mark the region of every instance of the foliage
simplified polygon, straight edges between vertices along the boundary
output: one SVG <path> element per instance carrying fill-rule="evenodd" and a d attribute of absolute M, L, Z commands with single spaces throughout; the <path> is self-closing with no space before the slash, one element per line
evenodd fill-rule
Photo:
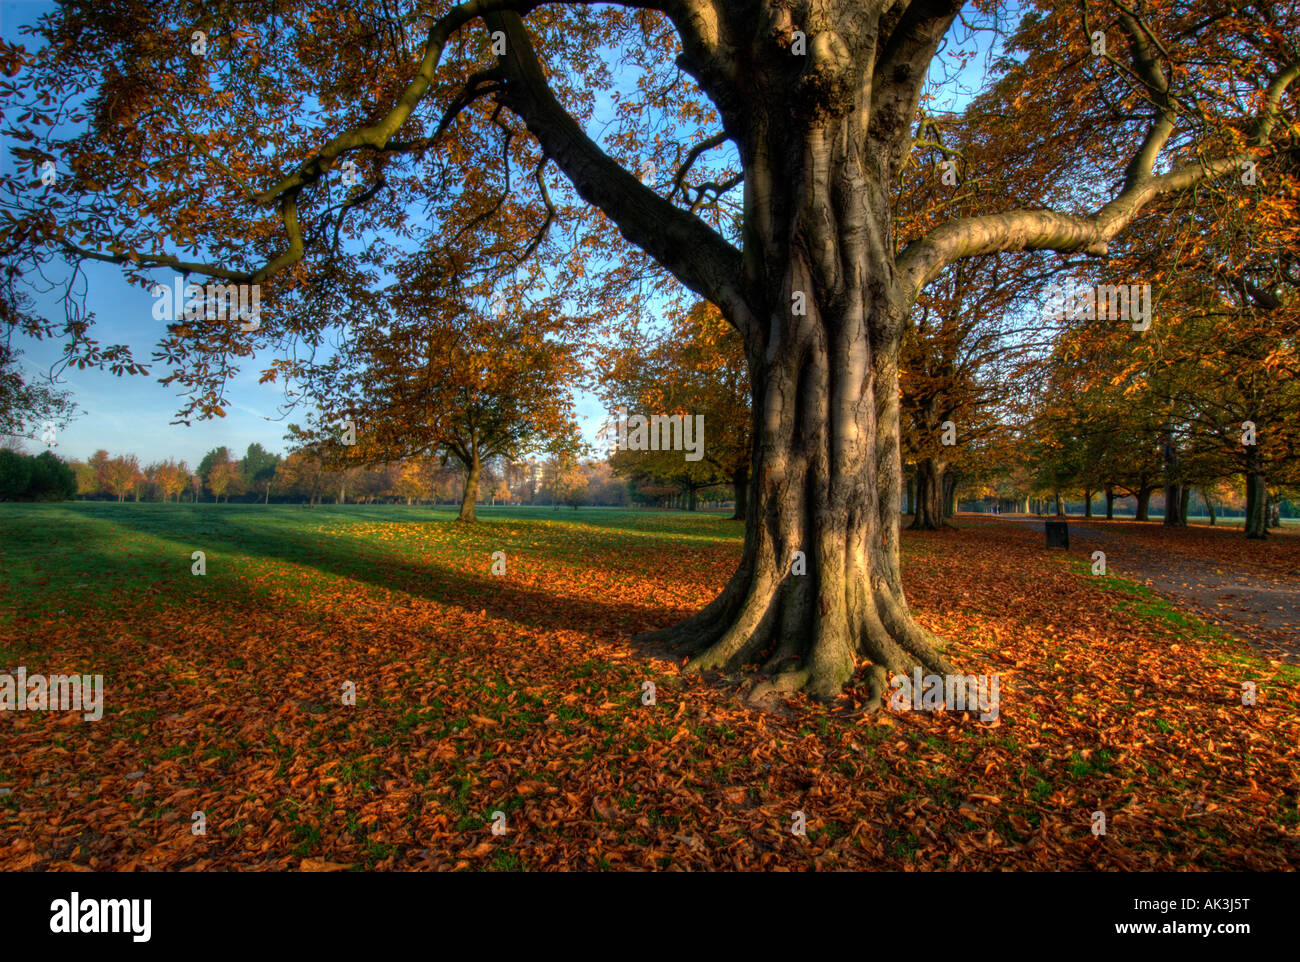
<path fill-rule="evenodd" d="M 77 480 L 74 470 L 50 451 L 44 451 L 34 457 L 5 449 L 0 449 L 0 500 L 11 501 L 61 501 L 73 498 L 77 490 Z"/>

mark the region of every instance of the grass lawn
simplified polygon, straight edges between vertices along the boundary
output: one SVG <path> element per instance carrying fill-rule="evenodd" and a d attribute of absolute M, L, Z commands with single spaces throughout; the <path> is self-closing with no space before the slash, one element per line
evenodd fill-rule
<path fill-rule="evenodd" d="M 70 503 L 0 506 L 0 672 L 103 674 L 104 719 L 91 723 L 71 711 L 0 713 L 0 868 L 491 869 L 628 867 L 1270 869 L 1300 866 L 1300 672 L 1252 651 L 1129 581 L 1089 576 L 1087 544 L 1048 554 L 1034 531 L 965 517 L 957 531 L 903 536 L 908 598 L 921 621 L 950 642 L 949 658 L 965 672 L 998 676 L 1001 702 L 995 723 L 959 713 L 858 710 L 867 699 L 864 671 L 836 705 L 791 698 L 784 713 L 747 708 L 742 698 L 751 676 L 681 675 L 679 663 L 633 645 L 631 635 L 682 619 L 712 599 L 739 560 L 741 526 L 718 515 L 594 509 L 480 509 L 481 524 L 459 525 L 450 510 L 410 507 Z M 1255 683 L 1257 704 L 1242 706 L 1242 683 Z M 191 574 L 193 551 L 205 553 L 206 575 Z M 807 835 L 792 834 L 794 812 L 805 814 Z M 1106 835 L 1091 832 L 1096 811 L 1106 813 Z M 491 574 L 494 552 L 504 552 L 505 575 Z M 193 813 L 202 811 L 207 834 L 192 834 Z M 655 705 L 642 704 L 643 683 L 655 684 Z"/>

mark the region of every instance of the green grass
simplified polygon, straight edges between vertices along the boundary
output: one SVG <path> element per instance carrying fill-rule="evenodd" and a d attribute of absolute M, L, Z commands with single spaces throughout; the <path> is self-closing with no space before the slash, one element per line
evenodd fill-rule
<path fill-rule="evenodd" d="M 302 603 L 351 579 L 399 592 L 415 590 L 432 600 L 465 602 L 491 591 L 492 552 L 505 551 L 507 563 L 544 571 L 548 565 L 599 565 L 616 572 L 622 561 L 650 548 L 741 541 L 742 526 L 719 515 L 603 509 L 480 508 L 481 525 L 457 526 L 452 509 L 396 506 L 326 506 L 70 502 L 55 504 L 4 504 L 0 510 L 0 561 L 6 574 L 0 623 L 10 622 L 18 611 L 37 616 L 72 618 L 127 599 L 156 605 L 197 605 L 214 591 L 243 597 L 275 589 Z M 475 576 L 429 583 L 429 566 L 451 566 Z M 206 575 L 191 572 L 193 551 L 205 553 Z M 283 578 L 285 563 L 297 569 L 295 579 Z"/>

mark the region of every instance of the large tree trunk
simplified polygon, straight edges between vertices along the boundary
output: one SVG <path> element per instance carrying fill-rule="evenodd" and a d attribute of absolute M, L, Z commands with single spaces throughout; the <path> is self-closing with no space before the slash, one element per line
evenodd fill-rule
<path fill-rule="evenodd" d="M 481 461 L 476 450 L 472 455 L 470 462 L 464 466 L 464 483 L 458 520 L 464 522 L 472 522 L 476 521 L 475 509 L 478 493 L 481 470 Z"/>
<path fill-rule="evenodd" d="M 749 483 L 749 464 L 741 464 L 733 473 L 733 482 L 735 501 L 735 508 L 731 520 L 745 520 Z"/>
<path fill-rule="evenodd" d="M 1211 527 L 1217 524 L 1216 510 L 1211 498 L 1208 489 L 1202 488 L 1200 493 L 1205 504 Z"/>
<path fill-rule="evenodd" d="M 910 673 L 916 665 L 938 674 L 956 673 L 939 651 L 940 641 L 914 621 L 902 591 L 898 536 L 902 479 L 899 439 L 899 356 L 907 309 L 893 284 L 891 216 L 884 151 L 874 146 L 859 114 L 828 119 L 797 107 L 775 86 L 765 128 L 744 152 L 749 299 L 762 323 L 744 325 L 754 418 L 753 455 L 745 543 L 739 568 L 717 599 L 686 623 L 649 635 L 694 655 L 688 669 L 733 668 L 757 661 L 774 677 L 752 689 L 751 698 L 798 688 L 823 699 L 838 695 L 861 657 L 871 661 L 871 705 L 878 705 L 889 672 Z M 932 520 L 941 521 L 942 490 L 935 477 Z"/>
<path fill-rule="evenodd" d="M 1155 489 L 1147 485 L 1142 485 L 1138 491 L 1136 499 L 1136 511 L 1135 520 L 1140 521 L 1145 521 L 1149 520 L 1149 508 L 1151 495 Z"/>
<path fill-rule="evenodd" d="M 1181 482 L 1175 481 L 1166 486 L 1164 494 L 1165 500 L 1165 510 L 1163 522 L 1164 526 L 1185 527 L 1186 521 L 1181 512 L 1185 488 Z"/>
<path fill-rule="evenodd" d="M 909 528 L 916 530 L 941 530 L 944 525 L 944 483 L 946 464 L 931 457 L 918 460 L 914 481 L 915 496 L 913 519 Z"/>
<path fill-rule="evenodd" d="M 1084 517 L 1090 520 L 1093 516 L 1093 501 L 1094 491 L 1091 489 L 1084 489 Z"/>
<path fill-rule="evenodd" d="M 1268 538 L 1267 521 L 1268 496 L 1265 476 L 1258 463 L 1260 458 L 1252 449 L 1247 455 L 1245 525 L 1245 534 L 1248 539 L 1264 539 Z"/>
<path fill-rule="evenodd" d="M 1249 472 L 1245 478 L 1245 537 L 1259 539 L 1269 537 L 1269 490 L 1264 475 L 1260 472 Z"/>
<path fill-rule="evenodd" d="M 754 690 L 755 697 L 772 690 L 804 689 L 817 696 L 832 698 L 855 671 L 855 659 L 863 655 L 881 669 L 906 674 L 917 664 L 940 674 L 953 673 L 934 636 L 914 622 L 904 597 L 899 569 L 898 534 L 901 470 L 898 448 L 897 370 L 890 358 L 869 358 L 866 349 L 848 351 L 848 372 L 832 369 L 824 332 L 794 323 L 790 335 L 808 339 L 805 365 L 780 354 L 771 364 L 753 364 L 754 410 L 762 415 L 757 424 L 745 541 L 740 567 L 717 599 L 684 624 L 649 635 L 649 639 L 667 641 L 694 655 L 690 669 L 731 668 L 759 660 L 775 677 Z M 883 687 L 883 672 L 873 673 L 873 696 Z"/>
<path fill-rule="evenodd" d="M 1180 453 L 1173 437 L 1172 428 L 1167 425 L 1163 431 L 1163 454 L 1164 492 L 1165 508 L 1163 522 L 1164 526 L 1186 527 L 1185 515 L 1181 511 L 1184 487 L 1180 469 Z"/>
<path fill-rule="evenodd" d="M 1063 495 L 1059 490 L 1054 493 L 1055 513 L 1055 517 L 1065 517 L 1065 505 Z"/>
<path fill-rule="evenodd" d="M 1105 491 L 1106 515 L 1106 520 L 1113 520 L 1114 516 L 1114 509 L 1115 495 L 1113 486 L 1106 484 Z"/>
<path fill-rule="evenodd" d="M 943 479 L 944 501 L 944 511 L 943 516 L 946 521 L 955 517 L 957 506 L 957 486 L 958 478 L 953 470 L 949 470 L 944 473 Z"/>

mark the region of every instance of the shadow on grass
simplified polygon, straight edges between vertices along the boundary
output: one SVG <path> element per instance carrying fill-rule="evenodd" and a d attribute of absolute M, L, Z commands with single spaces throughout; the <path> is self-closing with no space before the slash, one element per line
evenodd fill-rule
<path fill-rule="evenodd" d="M 528 587 L 486 574 L 490 552 L 484 552 L 484 575 L 475 575 L 427 560 L 414 560 L 348 537 L 344 528 L 339 537 L 312 535 L 294 527 L 298 519 L 273 516 L 247 523 L 232 512 L 203 510 L 211 505 L 187 506 L 195 524 L 179 530 L 175 518 L 144 511 L 94 512 L 96 519 L 126 531 L 176 544 L 185 551 L 178 561 L 178 578 L 189 578 L 188 553 L 192 545 L 208 553 L 209 577 L 222 550 L 313 569 L 323 574 L 358 582 L 472 612 L 483 611 L 531 628 L 546 630 L 587 630 L 627 635 L 683 620 L 694 612 L 688 609 L 613 603 L 590 598 L 575 598 Z M 471 545 L 489 532 L 466 528 L 466 539 Z M 645 544 L 612 545 L 611 551 L 645 550 Z M 94 537 L 94 547 L 101 552 L 110 545 L 108 539 Z M 104 552 L 105 565 L 113 565 L 113 554 Z M 470 547 L 466 555 L 482 549 Z"/>

